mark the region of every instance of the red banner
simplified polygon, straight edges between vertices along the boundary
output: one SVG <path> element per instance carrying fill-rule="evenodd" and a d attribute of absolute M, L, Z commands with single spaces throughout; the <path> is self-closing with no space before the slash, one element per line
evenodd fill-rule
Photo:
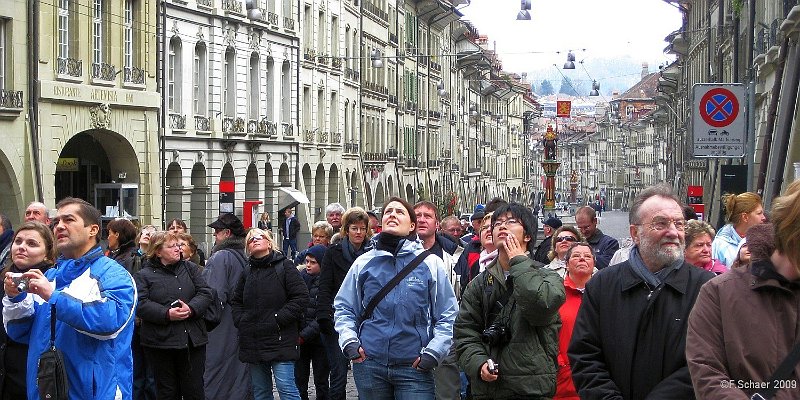
<path fill-rule="evenodd" d="M 571 113 L 571 101 L 557 101 L 557 109 L 556 116 L 559 117 L 566 117 L 564 118 L 570 117 Z"/>

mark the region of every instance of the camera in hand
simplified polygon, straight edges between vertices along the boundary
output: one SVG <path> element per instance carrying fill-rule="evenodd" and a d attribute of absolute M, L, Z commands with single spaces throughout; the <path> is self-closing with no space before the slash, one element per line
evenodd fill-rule
<path fill-rule="evenodd" d="M 511 332 L 505 324 L 499 322 L 495 322 L 492 324 L 482 332 L 481 337 L 482 342 L 493 346 L 504 345 L 510 340 L 511 336 Z"/>
<path fill-rule="evenodd" d="M 498 375 L 499 373 L 499 364 L 494 362 L 492 359 L 488 359 L 487 362 L 487 369 L 490 373 L 494 375 Z"/>
<path fill-rule="evenodd" d="M 26 292 L 28 288 L 29 284 L 30 278 L 26 277 L 21 273 L 12 273 L 11 278 L 12 276 L 12 281 L 17 290 L 21 292 Z"/>

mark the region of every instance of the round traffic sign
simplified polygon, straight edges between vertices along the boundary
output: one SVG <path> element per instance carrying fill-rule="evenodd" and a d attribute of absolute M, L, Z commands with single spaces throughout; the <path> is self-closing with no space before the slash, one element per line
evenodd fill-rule
<path fill-rule="evenodd" d="M 708 91 L 701 99 L 699 107 L 700 115 L 705 122 L 711 126 L 719 128 L 727 126 L 735 121 L 739 112 L 739 102 L 734 93 L 727 89 L 723 88 L 715 88 Z"/>

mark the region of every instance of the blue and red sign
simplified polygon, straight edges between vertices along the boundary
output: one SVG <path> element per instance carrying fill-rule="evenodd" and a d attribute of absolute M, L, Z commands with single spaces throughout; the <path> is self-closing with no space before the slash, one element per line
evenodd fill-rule
<path fill-rule="evenodd" d="M 707 124 L 717 128 L 726 127 L 735 121 L 739 111 L 739 101 L 734 93 L 727 89 L 723 88 L 715 88 L 708 91 L 700 100 L 700 115 Z"/>

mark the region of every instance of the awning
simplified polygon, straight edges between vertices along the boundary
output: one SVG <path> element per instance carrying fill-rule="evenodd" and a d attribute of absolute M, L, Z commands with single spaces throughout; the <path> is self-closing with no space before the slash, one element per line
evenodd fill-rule
<path fill-rule="evenodd" d="M 280 187 L 280 190 L 284 193 L 279 203 L 279 211 L 283 211 L 283 210 L 297 206 L 299 204 L 306 204 L 311 203 L 304 193 L 299 190 L 289 187 Z"/>

